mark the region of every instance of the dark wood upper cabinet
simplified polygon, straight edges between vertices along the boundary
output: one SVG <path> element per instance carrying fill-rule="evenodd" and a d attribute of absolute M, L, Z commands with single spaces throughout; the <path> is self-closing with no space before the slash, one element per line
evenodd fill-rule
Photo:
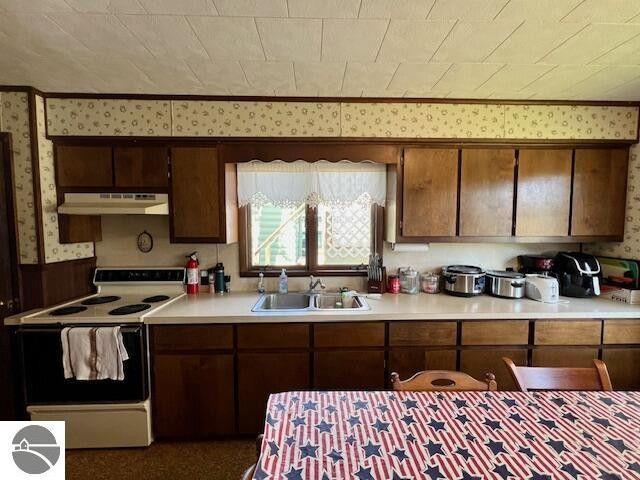
<path fill-rule="evenodd" d="M 229 243 L 237 241 L 237 201 L 235 164 L 226 164 L 219 158 L 217 147 L 176 147 L 171 149 L 170 156 L 171 240 L 175 243 Z"/>
<path fill-rule="evenodd" d="M 569 223 L 571 188 L 572 149 L 519 149 L 517 187 L 516 228 L 516 236 L 567 236 L 569 232 Z"/>
<path fill-rule="evenodd" d="M 455 236 L 456 232 L 456 218 L 458 167 L 458 149 L 406 148 L 404 152 L 402 192 L 402 235 L 406 237 Z"/>
<path fill-rule="evenodd" d="M 115 186 L 129 188 L 152 188 L 157 187 L 166 188 L 168 183 L 168 151 L 166 147 L 114 147 L 114 156 Z"/>
<path fill-rule="evenodd" d="M 462 149 L 461 184 L 460 188 L 459 235 L 464 236 L 512 236 L 515 163 L 515 151 L 511 149 L 491 148 L 481 149 Z"/>
<path fill-rule="evenodd" d="M 624 230 L 628 160 L 628 148 L 611 148 L 609 149 L 576 149 L 575 153 L 571 227 L 571 236 L 609 236 L 623 238 Z"/>
<path fill-rule="evenodd" d="M 62 187 L 78 187 L 82 188 L 101 187 L 113 187 L 113 177 L 112 148 L 108 146 L 89 146 L 59 145 L 56 149 L 56 168 L 57 186 Z"/>

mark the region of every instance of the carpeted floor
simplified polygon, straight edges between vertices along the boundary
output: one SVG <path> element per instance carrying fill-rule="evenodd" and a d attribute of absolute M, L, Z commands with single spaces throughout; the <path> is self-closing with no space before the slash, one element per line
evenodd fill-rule
<path fill-rule="evenodd" d="M 251 440 L 229 441 L 185 442 L 155 442 L 149 448 L 94 450 L 66 450 L 66 480 L 154 480 L 158 479 L 177 480 L 239 480 L 243 471 L 256 460 L 255 442 Z"/>

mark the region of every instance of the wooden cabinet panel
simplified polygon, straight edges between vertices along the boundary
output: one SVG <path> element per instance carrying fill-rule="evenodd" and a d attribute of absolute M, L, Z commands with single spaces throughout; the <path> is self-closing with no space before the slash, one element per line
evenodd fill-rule
<path fill-rule="evenodd" d="M 233 327 L 230 325 L 178 325 L 176 326 L 152 326 L 152 334 L 154 351 L 160 352 L 191 350 L 200 350 L 229 349 L 233 348 Z"/>
<path fill-rule="evenodd" d="M 458 179 L 458 149 L 406 148 L 404 152 L 402 220 L 402 235 L 406 237 L 435 236 L 456 236 L 457 185 Z"/>
<path fill-rule="evenodd" d="M 407 379 L 416 373 L 425 370 L 445 370 L 456 371 L 456 353 L 455 349 L 447 350 L 428 350 L 416 348 L 395 348 L 390 350 L 389 355 L 389 372 L 397 372 L 403 380 Z"/>
<path fill-rule="evenodd" d="M 628 154 L 628 149 L 575 149 L 575 156 L 571 229 L 571 234 L 578 236 L 611 236 L 622 237 L 624 232 Z"/>
<path fill-rule="evenodd" d="M 535 322 L 535 329 L 534 344 L 539 345 L 600 345 L 602 322 L 599 320 L 571 320 L 567 321 L 559 320 L 540 320 Z"/>
<path fill-rule="evenodd" d="M 240 325 L 237 327 L 238 343 L 238 348 L 304 348 L 310 346 L 309 325 L 305 324 L 267 324 L 265 325 Z"/>
<path fill-rule="evenodd" d="M 168 152 L 166 147 L 151 147 L 114 147 L 115 186 L 133 188 L 138 187 L 145 188 L 162 187 L 166 188 L 168 183 Z"/>
<path fill-rule="evenodd" d="M 640 390 L 640 348 L 609 348 L 603 350 L 603 354 L 602 358 L 606 365 L 609 372 L 614 390 Z"/>
<path fill-rule="evenodd" d="M 203 438 L 234 433 L 234 399 L 233 355 L 154 355 L 154 375 L 153 416 L 156 436 L 160 438 Z"/>
<path fill-rule="evenodd" d="M 528 344 L 529 324 L 528 320 L 497 320 L 495 321 L 466 321 L 462 323 L 461 344 L 464 345 L 524 345 Z"/>
<path fill-rule="evenodd" d="M 459 232 L 460 236 L 512 236 L 515 163 L 515 153 L 513 149 L 493 149 L 462 149 L 462 158 L 460 197 L 460 219 Z"/>
<path fill-rule="evenodd" d="M 324 390 L 383 390 L 385 385 L 385 357 L 383 351 L 364 350 L 360 351 L 352 350 L 348 351 L 321 351 L 315 352 L 314 365 L 314 388 Z"/>
<path fill-rule="evenodd" d="M 194 147 L 171 148 L 171 215 L 172 241 L 186 241 L 209 242 L 222 241 L 223 231 L 224 188 L 223 175 L 218 160 L 216 148 Z"/>
<path fill-rule="evenodd" d="M 502 360 L 502 357 L 507 357 L 512 359 L 516 365 L 527 365 L 527 349 L 508 349 L 488 348 L 486 349 L 470 349 L 461 351 L 461 358 L 460 371 L 468 374 L 479 380 L 483 380 L 487 371 L 495 374 L 498 387 L 498 390 L 517 390 L 516 386 Z"/>
<path fill-rule="evenodd" d="M 348 347 L 371 346 L 384 346 L 385 340 L 384 323 L 380 322 L 378 323 L 348 323 L 318 324 L 314 325 L 314 346 L 319 347 Z"/>
<path fill-rule="evenodd" d="M 457 327 L 456 322 L 423 322 L 391 322 L 389 325 L 389 346 L 423 346 L 452 345 L 456 345 Z"/>
<path fill-rule="evenodd" d="M 598 358 L 599 348 L 577 348 L 558 347 L 554 348 L 537 348 L 532 351 L 532 366 L 549 367 L 593 367 L 593 360 Z"/>
<path fill-rule="evenodd" d="M 70 215 L 58 214 L 59 240 L 61 244 L 83 242 L 97 242 L 102 240 L 101 217 L 97 215 Z"/>
<path fill-rule="evenodd" d="M 604 320 L 603 333 L 603 344 L 640 344 L 640 320 L 635 319 L 625 320 L 610 320 Z"/>
<path fill-rule="evenodd" d="M 517 187 L 516 236 L 567 236 L 569 232 L 569 218 L 571 189 L 572 149 L 520 149 L 519 153 Z"/>
<path fill-rule="evenodd" d="M 286 391 L 297 390 L 308 390 L 310 386 L 310 378 L 309 353 L 239 353 L 238 358 L 238 384 L 239 432 L 245 434 L 257 434 L 264 431 L 264 417 L 268 398 L 270 394 Z"/>
<path fill-rule="evenodd" d="M 112 148 L 108 146 L 72 146 L 60 145 L 56 147 L 56 170 L 57 186 L 62 187 L 113 187 L 113 179 Z"/>

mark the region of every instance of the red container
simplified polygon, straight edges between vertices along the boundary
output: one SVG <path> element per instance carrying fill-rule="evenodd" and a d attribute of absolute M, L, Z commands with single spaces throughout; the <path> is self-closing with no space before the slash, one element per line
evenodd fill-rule
<path fill-rule="evenodd" d="M 388 285 L 387 292 L 390 293 L 396 294 L 400 293 L 400 280 L 398 275 L 389 275 L 388 278 Z"/>

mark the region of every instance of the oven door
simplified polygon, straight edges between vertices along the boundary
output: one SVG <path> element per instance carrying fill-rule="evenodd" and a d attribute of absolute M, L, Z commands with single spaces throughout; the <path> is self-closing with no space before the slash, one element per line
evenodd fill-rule
<path fill-rule="evenodd" d="M 87 404 L 142 401 L 148 399 L 148 353 L 146 328 L 143 324 L 135 326 L 122 326 L 123 341 L 129 357 L 124 363 L 124 381 L 109 380 L 85 381 L 64 378 L 64 370 L 62 364 L 61 326 L 22 327 L 17 330 L 22 359 L 26 405 L 65 404 Z M 92 325 L 97 327 L 107 325 Z"/>

